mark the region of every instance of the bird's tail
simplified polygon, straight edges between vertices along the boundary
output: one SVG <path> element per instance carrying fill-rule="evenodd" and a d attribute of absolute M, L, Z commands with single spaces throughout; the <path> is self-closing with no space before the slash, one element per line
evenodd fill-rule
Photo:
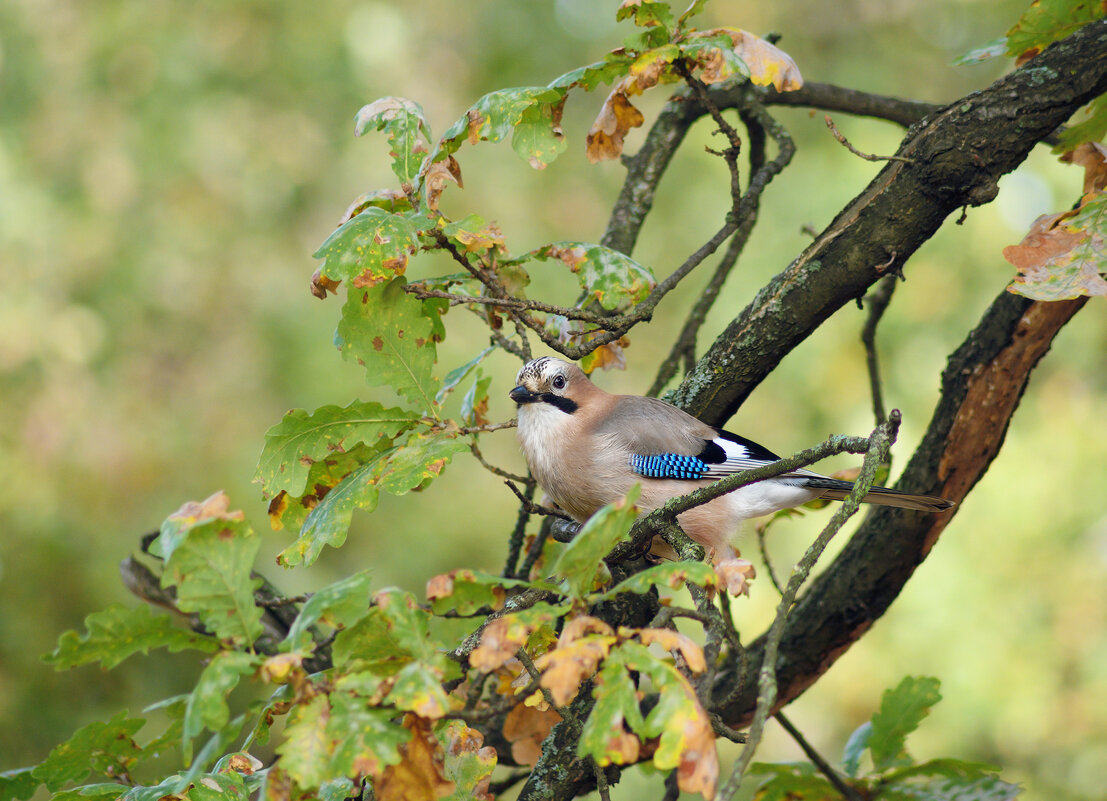
<path fill-rule="evenodd" d="M 939 512 L 953 507 L 956 503 L 936 496 L 918 495 L 881 487 L 872 487 L 868 493 L 862 498 L 862 502 L 928 512 Z M 806 487 L 821 492 L 819 497 L 830 500 L 844 500 L 853 488 L 853 482 L 821 477 L 808 479 L 805 483 Z"/>

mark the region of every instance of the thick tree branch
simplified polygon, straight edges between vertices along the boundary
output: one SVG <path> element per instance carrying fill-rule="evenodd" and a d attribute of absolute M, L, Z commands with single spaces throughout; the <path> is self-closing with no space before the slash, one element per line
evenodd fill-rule
<path fill-rule="evenodd" d="M 1085 26 L 986 89 L 959 100 L 913 127 L 897 154 L 914 160 L 910 164 L 895 162 L 886 166 L 860 195 L 850 203 L 800 257 L 762 289 L 748 307 L 725 330 L 670 400 L 710 424 L 722 424 L 777 363 L 843 304 L 860 297 L 881 276 L 894 253 L 893 269 L 900 268 L 921 244 L 930 238 L 950 213 L 964 206 L 984 204 L 996 196 L 998 179 L 1019 165 L 1035 144 L 1045 138 L 1085 102 L 1107 90 L 1107 19 Z"/>
<path fill-rule="evenodd" d="M 896 487 L 907 492 L 938 495 L 960 502 L 984 474 L 1000 447 L 1032 370 L 1049 348 L 1056 334 L 1086 301 L 1036 302 L 1004 292 L 985 314 L 983 320 L 951 358 L 943 377 L 941 397 L 923 441 Z M 816 680 L 884 613 L 915 569 L 923 561 L 957 509 L 933 515 L 880 506 L 874 509 L 834 562 L 797 602 L 781 636 L 776 675 L 778 694 L 774 711 L 794 699 Z M 738 676 L 735 668 L 721 672 L 715 688 L 716 699 L 726 696 L 737 681 L 746 687 L 720 711 L 725 723 L 739 729 L 749 721 L 756 706 L 756 690 L 749 678 L 759 673 L 767 644 L 764 636 L 749 645 L 745 660 L 747 677 Z"/>

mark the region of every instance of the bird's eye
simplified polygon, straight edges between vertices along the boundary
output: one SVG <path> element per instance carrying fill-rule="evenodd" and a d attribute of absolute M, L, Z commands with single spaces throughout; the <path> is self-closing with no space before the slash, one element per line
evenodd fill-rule
<path fill-rule="evenodd" d="M 564 388 L 566 383 L 566 378 L 562 375 L 556 375 L 552 380 L 552 387 L 559 390 Z"/>

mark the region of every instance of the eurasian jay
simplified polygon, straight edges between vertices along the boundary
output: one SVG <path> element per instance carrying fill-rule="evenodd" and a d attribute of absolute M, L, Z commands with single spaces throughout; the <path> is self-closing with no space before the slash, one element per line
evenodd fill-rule
<path fill-rule="evenodd" d="M 749 440 L 708 425 L 658 398 L 611 394 L 594 385 L 576 364 L 544 356 L 524 364 L 509 395 L 518 407 L 518 438 L 533 477 L 554 502 L 581 524 L 601 507 L 624 497 L 636 482 L 642 485 L 638 507 L 647 512 L 724 476 L 779 460 L 777 455 Z M 677 520 L 686 534 L 709 550 L 716 562 L 732 557 L 729 541 L 742 521 L 821 498 L 843 500 L 853 484 L 803 469 L 743 487 L 681 514 Z M 928 512 L 947 510 L 954 503 L 938 497 L 915 495 L 875 486 L 861 499 L 865 502 Z"/>

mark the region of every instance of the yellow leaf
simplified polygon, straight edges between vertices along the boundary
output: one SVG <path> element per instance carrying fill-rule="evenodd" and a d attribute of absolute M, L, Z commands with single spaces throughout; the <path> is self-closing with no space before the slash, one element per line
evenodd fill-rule
<path fill-rule="evenodd" d="M 637 631 L 638 637 L 644 645 L 657 643 L 669 651 L 679 651 L 690 669 L 694 673 L 703 673 L 706 669 L 706 661 L 702 650 L 699 645 L 685 635 L 670 629 L 660 629 L 648 628 Z"/>
<path fill-rule="evenodd" d="M 617 639 L 608 625 L 594 618 L 583 616 L 566 625 L 566 631 L 580 621 L 586 621 L 578 626 L 571 639 L 567 638 L 564 632 L 557 648 L 542 655 L 534 663 L 543 672 L 540 685 L 549 690 L 556 706 L 564 706 L 575 697 L 583 681 L 595 673 L 601 661 L 607 657 L 611 646 Z M 601 627 L 610 633 L 581 635 L 588 627 Z"/>
<path fill-rule="evenodd" d="M 704 35 L 724 33 L 730 37 L 734 45 L 734 51 L 749 68 L 751 82 L 757 85 L 772 85 L 780 92 L 793 91 L 803 87 L 803 80 L 797 65 L 787 53 L 763 39 L 743 30 L 727 27 L 704 32 Z"/>

